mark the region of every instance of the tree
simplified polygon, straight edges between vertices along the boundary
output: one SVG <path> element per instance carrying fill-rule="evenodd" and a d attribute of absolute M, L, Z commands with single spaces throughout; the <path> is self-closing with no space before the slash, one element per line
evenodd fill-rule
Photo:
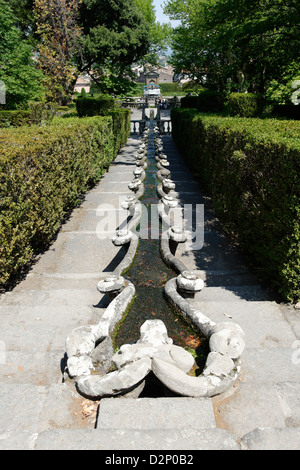
<path fill-rule="evenodd" d="M 43 77 L 42 73 L 37 69 L 35 61 L 33 57 L 33 49 L 31 44 L 23 39 L 21 31 L 15 26 L 15 17 L 10 7 L 6 1 L 0 0 L 0 56 L 1 60 L 0 65 L 0 80 L 5 83 L 6 93 L 6 108 L 13 109 L 23 106 L 24 108 L 30 100 L 41 99 L 44 90 L 41 84 Z"/>
<path fill-rule="evenodd" d="M 80 47 L 81 29 L 78 24 L 78 11 L 81 0 L 34 0 L 34 7 L 37 29 L 37 33 L 40 39 L 37 49 L 38 49 L 39 65 L 44 74 L 48 100 L 55 101 L 61 104 L 65 104 L 69 100 L 75 84 L 77 76 L 77 71 L 74 58 Z"/>
<path fill-rule="evenodd" d="M 155 8 L 153 4 L 153 0 L 134 0 L 134 2 L 142 13 L 144 17 L 147 21 L 149 26 L 148 25 L 149 43 L 150 41 L 148 53 L 143 56 L 139 62 L 143 64 L 147 64 L 158 65 L 159 57 L 165 54 L 170 44 L 172 29 L 169 24 L 161 24 L 156 21 L 156 15 Z"/>
<path fill-rule="evenodd" d="M 6 2 L 10 7 L 13 13 L 15 21 L 15 26 L 21 31 L 23 39 L 32 40 L 36 29 L 35 21 L 34 16 L 34 0 L 6 0 Z"/>
<path fill-rule="evenodd" d="M 130 72 L 130 66 L 137 61 L 147 53 L 150 45 L 149 24 L 147 17 L 144 16 L 135 3 L 130 0 L 84 0 L 81 5 L 80 10 L 80 17 L 83 30 L 82 48 L 78 58 L 78 65 L 81 72 L 88 72 L 97 83 L 101 84 L 102 78 L 108 74 L 114 77 L 125 78 Z"/>
<path fill-rule="evenodd" d="M 173 48 L 174 50 L 173 61 L 175 68 L 187 71 L 202 84 L 214 86 L 224 91 L 227 89 L 265 93 L 272 80 L 279 80 L 286 69 L 293 67 L 299 62 L 300 40 L 300 7 L 297 0 L 241 0 L 168 0 L 166 11 L 172 18 L 182 20 L 182 25 L 175 31 Z"/>

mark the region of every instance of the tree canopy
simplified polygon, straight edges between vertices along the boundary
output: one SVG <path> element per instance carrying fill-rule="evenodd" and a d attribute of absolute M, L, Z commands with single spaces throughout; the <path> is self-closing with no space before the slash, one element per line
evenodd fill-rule
<path fill-rule="evenodd" d="M 0 26 L 0 47 L 3 52 L 0 65 L 0 79 L 7 84 L 10 107 L 22 105 L 29 99 L 38 99 L 43 86 L 46 91 L 45 99 L 59 101 L 62 105 L 69 100 L 79 73 L 88 73 L 109 92 L 115 89 L 123 89 L 131 73 L 131 64 L 139 62 L 156 62 L 159 54 L 167 45 L 168 26 L 157 24 L 153 0 L 0 0 L 1 13 Z"/>
<path fill-rule="evenodd" d="M 300 37 L 300 3 L 295 0 L 167 0 L 166 12 L 173 19 L 181 20 L 181 24 L 174 32 L 172 61 L 178 73 L 183 71 L 202 85 L 224 91 L 228 90 L 266 93 L 272 84 L 281 83 L 284 75 L 286 82 L 290 82 L 299 75 Z"/>
<path fill-rule="evenodd" d="M 0 0 L 0 55 L 1 59 L 0 66 L 0 80 L 5 83 L 6 95 L 6 104 L 7 108 L 12 109 L 26 105 L 28 101 L 42 98 L 44 90 L 42 86 L 43 74 L 37 69 L 32 45 L 23 39 L 22 33 L 15 24 L 15 16 L 7 1 Z"/>
<path fill-rule="evenodd" d="M 76 68 L 74 62 L 74 55 L 79 48 L 79 44 L 81 39 L 81 30 L 78 24 L 78 16 L 79 0 L 34 0 L 34 10 L 36 22 L 36 32 L 39 38 L 39 41 L 37 46 L 40 68 L 43 72 L 45 77 L 44 83 L 47 90 L 47 96 L 50 101 L 56 101 L 62 104 L 67 101 L 74 87 L 74 83 L 76 80 Z"/>

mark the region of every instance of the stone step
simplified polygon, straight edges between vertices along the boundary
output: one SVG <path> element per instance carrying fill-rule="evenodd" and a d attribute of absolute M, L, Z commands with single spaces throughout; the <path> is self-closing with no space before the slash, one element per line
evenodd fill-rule
<path fill-rule="evenodd" d="M 245 450 L 279 450 L 283 451 L 290 450 L 299 450 L 300 444 L 300 427 L 290 428 L 258 428 L 249 433 L 243 437 L 241 441 L 242 449 Z"/>
<path fill-rule="evenodd" d="M 225 430 L 220 428 L 210 429 L 197 429 L 192 427 L 185 429 L 166 429 L 162 430 L 152 429 L 147 430 L 99 429 L 55 429 L 43 432 L 39 434 L 26 431 L 0 431 L 0 450 L 101 450 L 110 451 L 115 450 L 122 451 L 139 450 L 162 451 L 182 451 L 217 450 L 299 450 L 300 434 L 300 427 L 294 428 L 257 428 L 243 437 L 240 446 L 235 437 Z"/>
<path fill-rule="evenodd" d="M 216 424 L 211 399 L 195 398 L 152 398 L 130 399 L 110 399 L 103 399 L 100 403 L 97 430 L 113 429 L 132 430 L 139 431 L 152 429 L 159 430 L 171 429 L 184 430 L 191 428 L 198 429 L 216 429 Z"/>
<path fill-rule="evenodd" d="M 63 429 L 47 431 L 40 434 L 36 437 L 34 450 L 102 450 L 109 451 L 113 450 L 122 451 L 154 451 L 166 451 L 164 450 L 176 451 L 176 455 L 180 451 L 217 450 L 240 450 L 240 446 L 232 435 L 226 430 L 217 428 L 211 429 L 201 429 L 191 427 L 184 429 L 173 429 L 171 428 L 162 430 L 152 429 L 147 430 L 119 429 L 77 430 L 67 430 Z M 27 438 L 27 442 L 33 442 Z"/>
<path fill-rule="evenodd" d="M 249 302 L 272 302 L 272 298 L 271 294 L 259 285 L 235 285 L 227 283 L 227 285 L 218 284 L 218 286 L 215 285 L 211 287 L 207 285 L 210 281 L 206 279 L 206 286 L 200 293 L 196 293 L 195 297 L 195 301 L 200 303 L 201 302 L 235 302 L 233 301 L 239 302 L 242 300 Z"/>

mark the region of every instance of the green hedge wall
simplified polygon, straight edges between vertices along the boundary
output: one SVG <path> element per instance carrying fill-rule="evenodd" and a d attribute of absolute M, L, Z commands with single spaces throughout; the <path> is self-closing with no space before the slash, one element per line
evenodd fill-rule
<path fill-rule="evenodd" d="M 249 93 L 233 93 L 229 95 L 228 109 L 231 116 L 246 117 L 246 118 L 255 117 L 259 116 L 263 112 L 264 106 L 264 100 L 262 95 Z"/>
<path fill-rule="evenodd" d="M 230 118 L 201 114 L 193 110 L 173 109 L 172 114 L 173 136 L 179 148 L 192 169 L 203 183 L 211 196 L 217 213 L 235 232 L 241 245 L 254 263 L 262 277 L 271 286 L 275 287 L 284 301 L 300 301 L 300 203 L 299 167 L 300 163 L 300 123 L 295 121 Z"/>
<path fill-rule="evenodd" d="M 4 284 L 22 268 L 32 261 L 33 257 L 49 244 L 58 230 L 66 214 L 78 204 L 80 195 L 97 182 L 108 168 L 120 148 L 126 141 L 129 135 L 128 129 L 129 111 L 123 110 L 108 117 L 57 119 L 50 125 L 43 128 L 36 126 L 14 129 L 0 130 L 1 151 L 0 156 L 0 284 Z"/>
<path fill-rule="evenodd" d="M 89 98 L 79 97 L 76 102 L 76 107 L 79 117 L 95 116 L 98 115 L 104 116 L 110 113 L 115 107 L 115 100 L 109 96 L 101 95 L 96 98 Z"/>
<path fill-rule="evenodd" d="M 33 123 L 32 115 L 31 111 L 21 110 L 15 110 L 13 111 L 0 111 L 0 128 L 6 128 L 11 126 L 14 127 L 18 127 L 26 125 L 32 125 Z"/>
<path fill-rule="evenodd" d="M 187 96 L 181 99 L 181 108 L 194 108 L 201 112 L 219 112 L 223 111 L 224 107 L 224 100 L 223 95 L 217 92 L 206 90 L 201 92 L 196 96 Z"/>

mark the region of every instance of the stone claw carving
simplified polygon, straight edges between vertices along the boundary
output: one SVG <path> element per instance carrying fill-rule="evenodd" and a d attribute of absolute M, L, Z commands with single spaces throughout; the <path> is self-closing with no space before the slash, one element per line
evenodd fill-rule
<path fill-rule="evenodd" d="M 94 368 L 92 358 L 94 352 L 97 344 L 101 343 L 105 338 L 109 337 L 116 325 L 121 319 L 127 307 L 130 303 L 135 293 L 135 289 L 133 284 L 120 278 L 123 289 L 110 303 L 98 324 L 94 325 L 77 328 L 66 338 L 66 353 L 68 358 L 67 365 L 69 376 L 74 377 L 89 376 Z M 116 287 L 115 281 L 104 283 L 110 286 L 104 286 L 104 291 L 107 292 L 106 288 L 110 289 Z M 117 283 L 119 288 L 120 283 Z"/>
<path fill-rule="evenodd" d="M 189 372 L 194 365 L 194 359 L 192 355 L 182 348 L 174 345 L 172 339 L 168 337 L 167 329 L 161 320 L 149 320 L 144 323 L 140 329 L 141 335 L 140 340 L 135 344 L 122 346 L 120 350 L 113 356 L 112 360 L 118 370 L 101 377 L 95 376 L 81 377 L 77 382 L 77 386 L 81 393 L 88 396 L 93 397 L 113 396 L 129 390 L 140 383 L 149 373 L 153 369 L 152 364 L 153 358 L 158 358 L 168 365 L 172 365 L 184 373 Z"/>
<path fill-rule="evenodd" d="M 120 230 L 115 234 L 117 235 L 112 238 L 112 243 L 116 246 L 122 246 L 130 244 L 130 243 L 132 239 L 133 235 L 131 231 L 124 229 L 125 230 Z"/>
<path fill-rule="evenodd" d="M 204 371 L 200 377 L 195 377 L 187 375 L 195 365 L 194 357 L 187 351 L 180 347 L 174 345 L 172 339 L 168 337 L 167 330 L 162 320 L 148 320 L 141 326 L 141 338 L 136 344 L 122 346 L 118 352 L 111 358 L 117 370 L 104 376 L 85 376 L 78 379 L 77 384 L 79 391 L 86 396 L 93 397 L 113 396 L 121 394 L 139 385 L 151 370 L 166 387 L 179 395 L 194 397 L 211 397 L 223 392 L 237 380 L 240 370 L 240 362 L 239 358 L 243 350 L 243 331 L 235 324 L 225 323 L 212 328 L 212 342 L 216 349 L 209 354 Z M 214 340 L 216 335 L 223 340 L 226 338 L 231 340 L 228 349 L 224 348 L 224 341 L 219 342 Z M 236 344 L 240 345 L 236 350 Z"/>

